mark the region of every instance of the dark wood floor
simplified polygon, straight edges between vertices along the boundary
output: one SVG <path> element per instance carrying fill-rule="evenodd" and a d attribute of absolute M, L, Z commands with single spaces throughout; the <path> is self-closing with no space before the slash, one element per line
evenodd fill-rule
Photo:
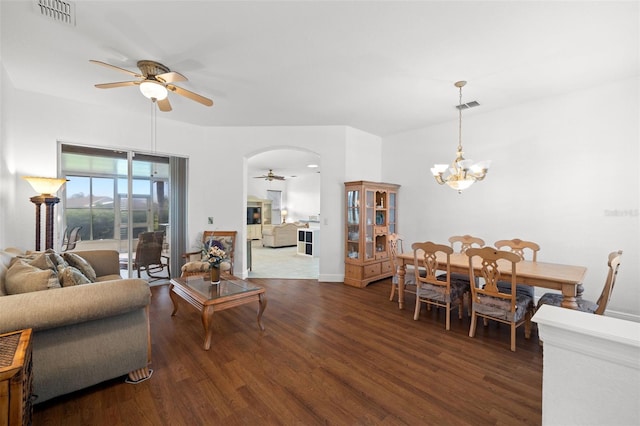
<path fill-rule="evenodd" d="M 265 424 L 308 425 L 324 424 L 343 425 L 449 424 L 458 425 L 506 424 L 541 424 L 542 354 L 535 327 L 531 340 L 525 340 L 523 327 L 518 330 L 517 353 L 509 351 L 509 328 L 491 323 L 486 329 L 480 324 L 475 338 L 468 338 L 469 319 L 453 317 L 450 332 L 445 331 L 443 312 L 423 310 L 419 321 L 412 320 L 414 295 L 407 295 L 407 308 L 401 311 L 388 298 L 389 280 L 380 281 L 360 290 L 337 283 L 318 283 L 313 280 L 254 279 L 267 289 L 268 303 L 263 319 L 266 331 L 260 332 L 256 323 L 257 306 L 247 305 L 214 314 L 214 341 L 210 351 L 202 350 L 203 332 L 199 315 L 189 304 L 181 303 L 176 317 L 171 317 L 172 306 L 166 285 L 154 287 L 151 310 L 153 361 L 154 374 L 150 380 L 136 385 L 124 384 L 122 378 L 34 406 L 34 425 L 251 425 Z"/>

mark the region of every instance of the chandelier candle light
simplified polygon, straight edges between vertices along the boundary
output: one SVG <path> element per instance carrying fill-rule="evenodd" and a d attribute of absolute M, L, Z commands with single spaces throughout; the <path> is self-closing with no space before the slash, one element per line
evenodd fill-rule
<path fill-rule="evenodd" d="M 462 130 L 462 111 L 463 107 L 462 100 L 462 87 L 466 85 L 466 81 L 458 81 L 454 85 L 459 88 L 459 139 L 456 157 L 451 165 L 443 164 L 435 164 L 431 171 L 439 184 L 445 184 L 461 193 L 461 191 L 469 187 L 476 181 L 480 181 L 484 179 L 489 168 L 490 164 L 490 160 L 480 161 L 476 163 L 472 160 L 468 160 L 463 157 L 462 142 L 461 134 Z"/>

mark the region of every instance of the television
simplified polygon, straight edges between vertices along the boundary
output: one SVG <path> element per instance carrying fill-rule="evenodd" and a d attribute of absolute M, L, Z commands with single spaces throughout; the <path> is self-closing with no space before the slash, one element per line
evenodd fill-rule
<path fill-rule="evenodd" d="M 261 208 L 259 207 L 247 207 L 247 224 L 260 224 L 261 222 Z"/>

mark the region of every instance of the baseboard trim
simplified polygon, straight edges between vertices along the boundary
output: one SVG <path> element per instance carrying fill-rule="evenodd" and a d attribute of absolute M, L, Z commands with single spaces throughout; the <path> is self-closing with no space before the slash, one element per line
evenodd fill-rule
<path fill-rule="evenodd" d="M 344 274 L 319 274 L 318 281 L 321 282 L 344 282 Z"/>

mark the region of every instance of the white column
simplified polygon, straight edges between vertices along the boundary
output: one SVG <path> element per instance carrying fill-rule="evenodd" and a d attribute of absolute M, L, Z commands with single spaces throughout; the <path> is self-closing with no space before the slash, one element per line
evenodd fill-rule
<path fill-rule="evenodd" d="M 538 310 L 533 319 L 538 325 L 540 338 L 543 342 L 543 374 L 542 425 L 640 425 L 640 323 L 545 305 Z"/>

